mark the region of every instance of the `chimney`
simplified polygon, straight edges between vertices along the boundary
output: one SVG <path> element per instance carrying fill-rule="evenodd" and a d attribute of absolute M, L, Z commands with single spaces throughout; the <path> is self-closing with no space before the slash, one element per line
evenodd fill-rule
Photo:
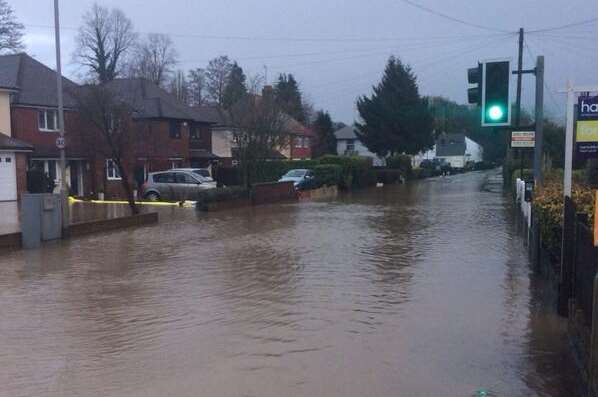
<path fill-rule="evenodd" d="M 262 90 L 262 96 L 265 98 L 273 98 L 274 94 L 274 90 L 272 85 L 265 85 Z"/>

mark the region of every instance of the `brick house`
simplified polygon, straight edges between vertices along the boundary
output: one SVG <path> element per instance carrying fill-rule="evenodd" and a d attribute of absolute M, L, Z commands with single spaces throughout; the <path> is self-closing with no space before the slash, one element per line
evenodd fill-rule
<path fill-rule="evenodd" d="M 26 54 L 17 54 L 0 56 L 0 75 L 5 83 L 12 85 L 9 97 L 10 115 L 10 137 L 21 142 L 30 144 L 32 150 L 28 151 L 26 158 L 23 154 L 17 158 L 17 167 L 19 171 L 19 192 L 26 191 L 26 180 L 24 175 L 29 167 L 43 169 L 55 182 L 58 187 L 62 177 L 59 164 L 59 151 L 56 146 L 56 139 L 58 135 L 57 99 L 56 76 L 54 71 Z M 63 77 L 65 116 L 65 134 L 67 145 L 66 154 L 67 158 L 66 181 L 73 195 L 84 196 L 89 179 L 89 173 L 86 154 L 82 148 L 80 136 L 77 131 L 81 128 L 75 108 L 75 100 L 70 94 L 78 85 Z"/>
<path fill-rule="evenodd" d="M 213 153 L 218 159 L 220 164 L 226 167 L 230 167 L 236 164 L 236 144 L 234 140 L 234 129 L 227 111 L 215 104 L 211 104 L 192 108 L 197 116 L 212 123 L 211 134 L 211 145 Z M 315 133 L 309 128 L 305 126 L 290 116 L 285 115 L 286 128 L 289 130 L 289 142 L 286 146 L 272 152 L 271 157 L 272 160 L 279 160 L 283 159 L 292 160 L 303 160 L 312 158 L 312 147 L 315 137 Z M 267 95 L 268 88 L 264 90 Z"/>
<path fill-rule="evenodd" d="M 56 72 L 24 53 L 0 56 L 0 143 L 0 152 L 7 153 L 11 149 L 10 161 L 17 164 L 0 175 L 4 187 L 4 179 L 14 181 L 13 173 L 17 173 L 16 191 L 21 192 L 26 190 L 26 169 L 36 168 L 42 170 L 55 181 L 57 190 L 62 178 L 59 161 L 60 153 L 56 146 L 58 129 Z M 106 86 L 121 97 L 135 110 L 133 119 L 138 135 L 126 161 L 133 182 L 142 183 L 148 172 L 186 166 L 204 166 L 216 158 L 211 151 L 211 122 L 204 119 L 174 97 L 151 82 L 140 79 L 116 79 Z M 104 198 L 123 198 L 122 184 L 114 163 L 101 152 L 92 127 L 83 123 L 77 108 L 77 97 L 85 88 L 63 77 L 67 168 L 65 176 L 71 195 L 86 197 L 98 197 L 98 193 L 104 193 Z"/>
<path fill-rule="evenodd" d="M 203 167 L 216 158 L 211 152 L 211 122 L 197 114 L 189 107 L 181 103 L 173 96 L 150 81 L 142 79 L 117 79 L 107 83 L 106 87 L 130 106 L 135 111 L 131 121 L 134 125 L 135 141 L 129 151 L 131 155 L 124 161 L 132 183 L 137 187 L 145 181 L 148 173 L 174 168 L 187 167 Z M 103 192 L 106 199 L 124 197 L 122 182 L 117 168 L 111 159 L 103 157 L 96 150 L 93 160 L 93 184 L 96 191 Z"/>

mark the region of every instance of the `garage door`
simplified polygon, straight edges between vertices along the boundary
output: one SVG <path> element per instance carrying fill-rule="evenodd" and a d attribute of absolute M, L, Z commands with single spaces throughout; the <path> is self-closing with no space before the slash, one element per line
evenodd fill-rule
<path fill-rule="evenodd" d="M 0 152 L 0 201 L 12 201 L 17 200 L 16 169 L 15 156 L 13 152 Z"/>

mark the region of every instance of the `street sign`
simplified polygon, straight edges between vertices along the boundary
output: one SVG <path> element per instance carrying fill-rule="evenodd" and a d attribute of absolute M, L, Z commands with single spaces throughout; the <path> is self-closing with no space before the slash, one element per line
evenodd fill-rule
<path fill-rule="evenodd" d="M 576 125 L 577 129 L 576 138 L 576 150 L 578 159 L 598 158 L 598 97 L 581 96 L 578 100 L 578 120 Z"/>
<path fill-rule="evenodd" d="M 535 148 L 535 131 L 513 131 L 512 135 L 511 148 Z"/>
<path fill-rule="evenodd" d="M 59 149 L 64 149 L 65 147 L 65 138 L 61 136 L 58 136 L 56 140 L 56 147 Z"/>

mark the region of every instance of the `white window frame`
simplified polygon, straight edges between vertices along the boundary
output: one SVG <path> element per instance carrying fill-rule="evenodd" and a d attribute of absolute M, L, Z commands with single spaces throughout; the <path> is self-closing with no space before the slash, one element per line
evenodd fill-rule
<path fill-rule="evenodd" d="M 48 132 L 57 132 L 58 130 L 58 114 L 57 110 L 53 109 L 39 109 L 38 114 L 38 127 L 39 131 Z M 47 128 L 48 124 L 48 114 L 53 114 L 54 116 L 54 124 L 55 128 L 51 129 Z M 44 116 L 44 122 L 45 126 L 40 125 L 40 117 L 42 113 Z"/>
<path fill-rule="evenodd" d="M 106 176 L 107 180 L 121 180 L 122 178 L 120 175 L 117 164 L 111 159 L 106 159 Z M 109 164 L 112 164 L 112 168 L 113 172 L 112 173 L 110 172 L 111 166 L 110 168 Z"/>
<path fill-rule="evenodd" d="M 347 140 L 346 145 L 346 151 L 354 152 L 355 150 L 355 140 Z"/>

